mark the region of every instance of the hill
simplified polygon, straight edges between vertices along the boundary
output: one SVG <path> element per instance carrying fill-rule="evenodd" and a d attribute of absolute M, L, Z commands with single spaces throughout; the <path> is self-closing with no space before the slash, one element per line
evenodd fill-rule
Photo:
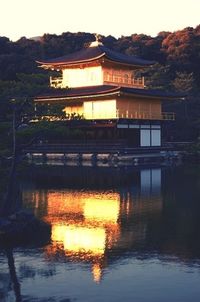
<path fill-rule="evenodd" d="M 146 85 L 151 88 L 158 88 L 167 90 L 188 92 L 188 99 L 183 103 L 177 102 L 167 105 L 167 111 L 175 111 L 177 115 L 176 125 L 169 126 L 167 136 L 173 137 L 177 140 L 194 140 L 199 136 L 200 118 L 200 59 L 200 25 L 195 28 L 189 27 L 182 30 L 174 32 L 161 32 L 155 37 L 148 36 L 143 34 L 134 34 L 130 36 L 123 36 L 117 39 L 111 36 L 102 36 L 102 41 L 107 47 L 126 54 L 139 56 L 149 60 L 154 60 L 158 62 L 155 66 L 142 72 L 146 79 Z M 11 42 L 7 37 L 0 37 L 0 117 L 4 117 L 9 108 L 8 103 L 9 99 L 14 97 L 23 98 L 30 98 L 37 94 L 48 90 L 48 84 L 49 74 L 38 68 L 35 60 L 62 56 L 80 49 L 95 39 L 93 34 L 80 32 L 76 33 L 65 32 L 61 35 L 54 35 L 46 34 L 41 37 L 28 39 L 24 37 L 15 42 Z"/>

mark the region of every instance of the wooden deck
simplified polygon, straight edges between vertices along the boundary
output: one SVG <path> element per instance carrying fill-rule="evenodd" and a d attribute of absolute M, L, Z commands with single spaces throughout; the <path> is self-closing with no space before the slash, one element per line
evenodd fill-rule
<path fill-rule="evenodd" d="M 165 160 L 178 159 L 180 158 L 179 152 L 174 151 L 169 147 L 143 147 L 137 148 L 129 147 L 119 142 L 114 144 L 112 143 L 101 144 L 99 143 L 88 143 L 82 144 L 78 143 L 52 144 L 48 143 L 42 144 L 35 144 L 24 150 L 23 153 L 30 162 L 38 164 L 45 163 L 49 164 L 80 165 L 95 165 L 108 164 L 109 166 L 116 165 L 118 166 L 123 165 L 147 164 L 146 163 L 152 164 L 165 161 Z"/>
<path fill-rule="evenodd" d="M 69 153 L 81 153 L 85 154 L 92 153 L 103 154 L 107 153 L 112 154 L 139 154 L 146 153 L 148 154 L 157 152 L 173 150 L 171 147 L 128 147 L 124 142 L 120 142 L 110 143 L 90 142 L 81 143 L 83 142 L 78 142 L 74 143 L 70 142 L 68 143 L 57 144 L 55 143 L 38 143 L 34 144 L 27 148 L 23 150 L 23 153 L 44 153 L 53 154 L 53 153 L 57 154 L 64 153 L 62 154 Z"/>

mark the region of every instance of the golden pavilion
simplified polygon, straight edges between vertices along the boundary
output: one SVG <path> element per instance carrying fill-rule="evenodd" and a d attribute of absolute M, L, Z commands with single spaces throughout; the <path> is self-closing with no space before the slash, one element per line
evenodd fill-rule
<path fill-rule="evenodd" d="M 63 104 L 63 110 L 66 114 L 66 120 L 70 123 L 70 127 L 74 127 L 72 121 L 78 116 L 80 120 L 79 127 L 90 131 L 90 136 L 96 139 L 122 139 L 126 140 L 127 145 L 133 147 L 148 147 L 161 146 L 161 127 L 163 122 L 167 120 L 174 120 L 174 113 L 162 112 L 162 101 L 180 98 L 177 94 L 169 93 L 159 90 L 146 89 L 144 77 L 137 77 L 137 72 L 155 64 L 155 62 L 146 60 L 137 57 L 122 54 L 109 49 L 103 45 L 100 41 L 96 40 L 86 47 L 78 51 L 65 56 L 49 60 L 37 61 L 43 69 L 62 72 L 62 77 L 50 77 L 50 86 L 55 88 L 52 92 L 46 95 L 38 96 L 35 100 L 35 105 L 44 104 Z"/>

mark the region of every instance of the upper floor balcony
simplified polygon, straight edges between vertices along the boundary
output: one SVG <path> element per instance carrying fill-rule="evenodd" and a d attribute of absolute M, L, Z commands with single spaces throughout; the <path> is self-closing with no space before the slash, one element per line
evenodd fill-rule
<path fill-rule="evenodd" d="M 125 87 L 139 88 L 143 89 L 145 86 L 144 81 L 144 77 L 139 78 L 135 78 L 128 76 L 130 75 L 118 74 L 110 74 L 104 73 L 103 76 L 103 80 L 97 82 L 99 82 L 98 85 L 108 84 L 113 85 L 113 84 L 118 86 Z M 68 87 L 68 85 L 66 83 L 63 79 L 63 77 L 50 77 L 50 87 L 57 88 L 64 88 Z M 90 84 L 90 82 L 87 82 L 87 85 L 86 85 L 83 80 L 84 85 L 82 86 L 93 86 L 97 85 L 96 83 L 92 82 L 92 79 Z M 80 85 L 80 81 L 81 80 L 77 81 L 77 87 L 81 86 Z M 70 83 L 69 84 L 69 88 L 70 86 L 71 87 Z M 72 86 L 75 87 L 75 85 Z"/>
<path fill-rule="evenodd" d="M 126 111 L 122 112 L 118 109 L 117 108 L 116 112 L 111 112 L 107 111 L 101 112 L 97 112 L 91 111 L 87 112 L 83 112 L 82 117 L 85 119 L 93 119 L 97 120 L 102 119 L 120 119 L 139 120 L 157 120 L 170 121 L 174 121 L 175 119 L 175 113 L 173 112 L 165 112 L 155 113 L 147 111 L 133 112 Z"/>
<path fill-rule="evenodd" d="M 141 88 L 143 89 L 145 86 L 144 81 L 144 77 L 139 78 L 135 78 L 125 74 L 111 74 L 105 73 L 103 76 L 103 80 L 104 84 L 116 84 L 123 87 Z"/>
<path fill-rule="evenodd" d="M 155 113 L 147 111 L 134 112 L 129 112 L 128 110 L 125 112 L 120 112 L 118 109 L 116 112 L 116 118 L 121 119 L 130 119 L 147 120 L 163 120 L 174 121 L 175 119 L 175 113 L 173 112 L 167 112 Z"/>
<path fill-rule="evenodd" d="M 92 112 L 91 113 L 79 114 L 74 113 L 70 114 L 66 113 L 66 117 L 55 115 L 37 115 L 33 118 L 32 118 L 30 122 L 47 121 L 62 121 L 75 120 L 77 124 L 79 120 L 79 122 L 80 122 L 84 120 L 96 120 L 94 121 L 102 120 L 106 121 L 107 119 L 110 123 L 111 120 L 146 120 L 173 121 L 175 120 L 175 113 L 171 112 L 163 112 L 159 114 L 154 114 L 147 112 L 141 112 L 143 113 L 136 112 L 133 114 L 128 112 L 124 113 L 119 113 L 118 109 L 115 114 L 111 114 L 106 112 L 98 114 L 98 115 Z"/>

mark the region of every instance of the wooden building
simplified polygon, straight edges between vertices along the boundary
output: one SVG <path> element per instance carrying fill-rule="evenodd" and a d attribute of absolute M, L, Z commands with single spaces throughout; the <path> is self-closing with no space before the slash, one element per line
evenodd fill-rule
<path fill-rule="evenodd" d="M 93 132 L 93 138 L 102 139 L 100 138 L 108 139 L 113 138 L 126 140 L 128 145 L 135 147 L 142 147 L 161 146 L 161 125 L 163 121 L 170 120 L 174 120 L 174 113 L 162 112 L 162 100 L 168 100 L 177 99 L 177 95 L 156 90 L 151 90 L 146 88 L 144 78 L 136 78 L 136 72 L 152 65 L 156 62 L 144 60 L 134 56 L 128 56 L 114 51 L 107 48 L 99 41 L 94 41 L 87 47 L 74 53 L 58 58 L 45 61 L 38 61 L 41 67 L 45 69 L 59 71 L 62 73 L 62 77 L 56 78 L 50 78 L 50 86 L 56 89 L 47 95 L 39 96 L 35 99 L 36 104 L 63 104 L 63 111 L 65 111 L 67 120 L 71 120 L 77 117 L 81 117 L 80 129 L 88 129 Z"/>

